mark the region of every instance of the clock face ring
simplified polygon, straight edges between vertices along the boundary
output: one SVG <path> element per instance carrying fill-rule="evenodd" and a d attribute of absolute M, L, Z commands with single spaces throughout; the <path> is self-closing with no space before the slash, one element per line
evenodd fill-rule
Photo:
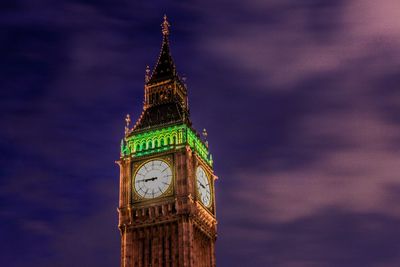
<path fill-rule="evenodd" d="M 199 166 L 196 171 L 196 179 L 197 191 L 199 199 L 206 207 L 210 207 L 212 203 L 210 181 L 206 173 L 203 168 Z"/>
<path fill-rule="evenodd" d="M 157 159 L 146 162 L 140 166 L 134 176 L 133 183 L 134 190 L 140 198 L 149 199 L 153 199 L 161 196 L 167 192 L 169 188 L 172 183 L 172 172 L 171 168 L 168 163 L 163 160 Z"/>

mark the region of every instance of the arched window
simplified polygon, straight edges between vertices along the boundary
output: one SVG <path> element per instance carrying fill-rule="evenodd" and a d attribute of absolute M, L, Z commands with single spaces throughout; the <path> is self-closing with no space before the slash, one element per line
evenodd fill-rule
<path fill-rule="evenodd" d="M 161 145 L 160 143 L 161 147 L 164 146 L 164 138 L 162 136 L 161 141 Z"/>

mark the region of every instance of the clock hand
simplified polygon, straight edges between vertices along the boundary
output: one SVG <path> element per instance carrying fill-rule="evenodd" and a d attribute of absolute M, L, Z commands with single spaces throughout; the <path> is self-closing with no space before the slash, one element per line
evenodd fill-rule
<path fill-rule="evenodd" d="M 199 183 L 201 186 L 202 187 L 205 189 L 205 187 L 200 181 Z"/>
<path fill-rule="evenodd" d="M 159 178 L 157 177 L 154 177 L 146 179 L 143 180 L 144 182 L 153 181 Z"/>

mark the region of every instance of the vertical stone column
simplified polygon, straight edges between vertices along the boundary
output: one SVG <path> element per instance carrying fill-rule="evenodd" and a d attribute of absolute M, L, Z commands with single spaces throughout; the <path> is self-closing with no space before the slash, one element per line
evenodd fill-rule
<path fill-rule="evenodd" d="M 152 265 L 150 266 L 154 267 L 158 267 L 159 258 L 158 255 L 159 252 L 158 251 L 159 240 L 158 235 L 157 226 L 153 226 L 152 229 L 152 235 L 151 239 L 153 240 L 151 249 L 152 251 L 152 261 L 151 259 Z"/>
<path fill-rule="evenodd" d="M 199 254 L 198 237 L 198 231 L 195 227 L 193 230 L 193 247 L 194 245 L 193 252 L 193 266 L 195 267 L 199 266 Z"/>
<path fill-rule="evenodd" d="M 187 183 L 187 187 L 188 193 L 192 195 L 193 199 L 195 196 L 196 191 L 195 188 L 195 165 L 196 167 L 195 157 L 192 156 L 192 152 L 189 146 L 186 146 L 185 153 L 186 157 L 185 161 L 186 169 L 186 175 L 188 180 Z"/>
<path fill-rule="evenodd" d="M 144 247 L 145 255 L 144 264 L 146 267 L 150 265 L 149 259 L 150 253 L 149 249 L 150 243 L 151 242 L 150 239 L 149 228 L 146 227 L 144 230 L 145 230 L 145 238 Z"/>
<path fill-rule="evenodd" d="M 139 266 L 141 267 L 145 267 L 145 233 L 143 229 L 140 229 L 139 235 L 140 234 L 139 251 Z"/>
<path fill-rule="evenodd" d="M 125 258 L 126 248 L 125 244 L 126 240 L 126 227 L 124 226 L 120 226 L 121 236 L 121 267 L 125 267 L 126 265 Z"/>
<path fill-rule="evenodd" d="M 211 243 L 210 247 L 211 251 L 210 253 L 211 255 L 211 267 L 216 267 L 215 249 L 215 240 L 211 240 L 210 244 Z"/>
<path fill-rule="evenodd" d="M 125 256 L 124 263 L 123 267 L 131 267 L 132 265 L 133 255 L 133 234 L 132 230 L 127 227 L 125 227 L 125 240 L 124 238 L 125 243 L 124 248 L 124 252 Z"/>
<path fill-rule="evenodd" d="M 117 163 L 120 167 L 120 192 L 119 203 L 119 207 L 122 208 L 126 207 L 131 204 L 130 198 L 131 198 L 131 168 L 131 161 L 132 160 L 129 158 L 118 160 Z"/>
<path fill-rule="evenodd" d="M 120 171 L 119 188 L 119 207 L 122 207 L 124 204 L 124 196 L 125 192 L 124 179 L 124 168 L 123 166 L 124 164 L 122 159 L 115 162 L 118 164 Z"/>
<path fill-rule="evenodd" d="M 157 262 L 155 266 L 160 267 L 162 266 L 162 260 L 163 262 L 162 255 L 162 236 L 162 227 L 160 226 L 156 226 L 157 244 L 157 248 L 156 246 L 155 250 L 157 257 Z"/>
<path fill-rule="evenodd" d="M 178 241 L 177 243 L 178 247 L 178 251 L 179 259 L 178 266 L 180 266 L 184 267 L 184 261 L 185 257 L 184 252 L 184 240 L 183 235 L 184 237 L 184 230 L 183 221 L 181 218 L 180 221 L 178 223 Z"/>
<path fill-rule="evenodd" d="M 132 180 L 132 169 L 131 158 L 129 158 L 125 161 L 126 163 L 125 167 L 126 171 L 125 181 L 126 195 L 125 193 L 126 199 L 126 203 L 131 209 L 132 203 L 132 188 L 131 184 Z M 129 218 L 130 220 L 133 218 Z M 131 214 L 128 215 L 131 216 Z"/>
<path fill-rule="evenodd" d="M 139 262 L 138 260 L 139 256 L 139 238 L 138 231 L 135 229 L 132 234 L 133 243 L 132 248 L 132 266 L 138 266 Z"/>
<path fill-rule="evenodd" d="M 171 251 L 172 247 L 171 249 L 171 226 L 172 225 L 168 224 L 166 230 L 167 230 L 166 237 L 166 264 L 167 267 L 171 267 L 171 262 L 172 260 L 171 253 L 172 255 Z"/>
<path fill-rule="evenodd" d="M 179 245 L 178 232 L 177 225 L 176 223 L 172 223 L 171 226 L 171 242 L 172 246 L 171 251 L 172 265 L 173 267 L 177 266 L 181 266 L 179 264 L 179 248 L 178 243 Z"/>
<path fill-rule="evenodd" d="M 187 267 L 191 267 L 192 265 L 192 233 L 193 235 L 191 228 L 192 228 L 191 221 L 188 217 L 185 216 L 181 218 L 179 229 L 180 230 L 179 237 L 181 238 L 180 242 L 180 246 L 181 266 Z"/>

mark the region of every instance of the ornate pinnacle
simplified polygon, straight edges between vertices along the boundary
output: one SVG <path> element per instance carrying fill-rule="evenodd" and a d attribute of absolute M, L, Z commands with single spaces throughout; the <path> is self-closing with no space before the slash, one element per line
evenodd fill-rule
<path fill-rule="evenodd" d="M 206 147 L 208 147 L 208 143 L 207 138 L 208 134 L 205 128 L 204 128 L 202 132 L 203 137 L 206 145 Z"/>
<path fill-rule="evenodd" d="M 146 66 L 145 75 L 145 82 L 147 83 L 149 81 L 150 77 L 150 69 L 148 65 Z"/>
<path fill-rule="evenodd" d="M 164 15 L 164 20 L 162 24 L 161 23 L 162 31 L 162 32 L 164 36 L 168 36 L 169 34 L 169 29 L 170 25 L 168 21 L 167 22 L 167 17 L 168 16 Z"/>
<path fill-rule="evenodd" d="M 208 134 L 206 129 L 204 128 L 202 132 L 203 137 L 206 139 Z"/>
<path fill-rule="evenodd" d="M 127 135 L 129 131 L 130 122 L 131 122 L 130 116 L 131 115 L 127 114 L 125 120 L 126 123 L 125 128 L 125 135 Z"/>

